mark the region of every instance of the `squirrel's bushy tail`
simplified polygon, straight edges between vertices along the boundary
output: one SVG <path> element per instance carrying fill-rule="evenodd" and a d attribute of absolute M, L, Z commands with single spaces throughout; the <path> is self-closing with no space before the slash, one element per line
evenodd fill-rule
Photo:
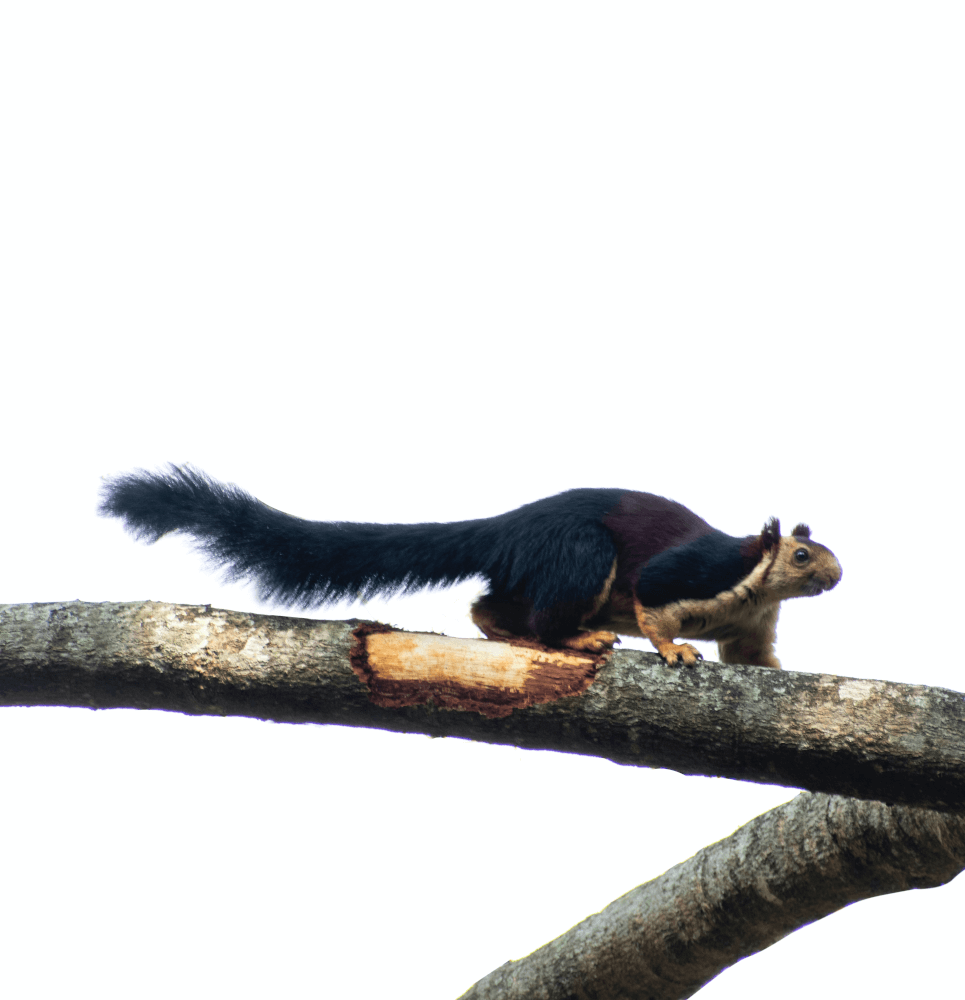
<path fill-rule="evenodd" d="M 236 486 L 220 483 L 191 467 L 171 466 L 165 474 L 141 470 L 106 480 L 99 512 L 121 518 L 136 537 L 153 542 L 168 532 L 181 531 L 192 536 L 206 555 L 227 570 L 229 578 L 255 581 L 262 598 L 307 608 L 343 598 L 362 598 L 452 584 L 486 571 L 488 520 L 414 524 L 378 524 L 310 521 L 288 515 L 263 503 Z"/>

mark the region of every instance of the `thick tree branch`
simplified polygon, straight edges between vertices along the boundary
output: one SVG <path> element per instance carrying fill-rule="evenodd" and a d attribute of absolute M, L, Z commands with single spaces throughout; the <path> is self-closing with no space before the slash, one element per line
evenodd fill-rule
<path fill-rule="evenodd" d="M 236 714 L 279 721 L 330 723 L 462 737 L 481 741 L 601 756 L 619 763 L 670 768 L 683 773 L 713 775 L 947 810 L 965 810 L 965 703 L 961 694 L 942 689 L 711 663 L 692 668 L 668 668 L 654 655 L 627 650 L 602 658 L 489 641 L 406 633 L 358 622 L 328 622 L 156 603 L 94 604 L 76 603 L 0 607 L 0 704 L 154 708 L 196 714 Z"/>
<path fill-rule="evenodd" d="M 728 838 L 701 850 L 692 858 L 630 892 L 527 957 L 496 969 L 464 994 L 461 1000 L 563 1000 L 673 1000 L 688 997 L 731 964 L 770 945 L 794 930 L 855 901 L 902 890 L 943 885 L 965 867 L 965 820 L 962 816 L 807 792 L 751 821 Z"/>
<path fill-rule="evenodd" d="M 291 722 L 319 722 L 428 733 L 595 755 L 619 762 L 767 782 L 965 811 L 965 708 L 961 694 L 939 689 L 708 663 L 693 669 L 668 668 L 653 654 L 618 652 L 607 659 L 539 647 L 399 632 L 373 623 L 316 621 L 157 603 L 75 604 L 0 606 L 0 704 L 154 708 L 197 714 L 234 714 Z M 820 794 L 799 796 L 624 897 L 532 955 L 495 971 L 465 994 L 473 998 L 675 998 L 689 996 L 721 970 L 799 927 L 860 898 L 944 883 L 965 866 L 965 816 Z"/>

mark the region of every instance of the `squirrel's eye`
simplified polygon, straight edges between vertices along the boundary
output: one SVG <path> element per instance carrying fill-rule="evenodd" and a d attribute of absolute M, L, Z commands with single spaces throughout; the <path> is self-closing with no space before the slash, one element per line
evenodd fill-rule
<path fill-rule="evenodd" d="M 794 559 L 797 564 L 802 564 L 802 565 L 808 561 L 810 557 L 808 550 L 804 548 L 798 548 L 794 554 Z"/>

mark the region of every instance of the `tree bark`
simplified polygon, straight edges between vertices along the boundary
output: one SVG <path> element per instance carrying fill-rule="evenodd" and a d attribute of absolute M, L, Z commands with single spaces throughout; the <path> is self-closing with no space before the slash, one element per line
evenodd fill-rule
<path fill-rule="evenodd" d="M 706 662 L 694 668 L 669 668 L 655 655 L 628 650 L 597 658 L 534 646 L 401 632 L 372 623 L 319 621 L 150 602 L 119 604 L 54 603 L 0 607 L 0 704 L 123 707 L 369 727 L 600 756 L 622 764 L 650 766 L 953 811 L 965 811 L 965 702 L 962 695 L 945 689 Z"/>
<path fill-rule="evenodd" d="M 946 882 L 965 866 L 965 815 L 965 767 L 965 708 L 961 694 L 941 689 L 711 663 L 692 668 L 667 668 L 656 655 L 629 651 L 598 657 L 535 646 L 402 632 L 375 623 L 318 621 L 159 603 L 94 604 L 74 603 L 0 606 L 0 704 L 151 708 L 195 714 L 234 714 L 278 721 L 329 723 L 441 735 L 602 756 L 618 762 L 801 787 L 906 805 L 806 794 L 748 824 L 733 835 L 620 899 L 529 957 L 496 970 L 464 995 L 473 998 L 573 1000 L 687 997 L 726 967 L 802 926 L 860 898 Z"/>
<path fill-rule="evenodd" d="M 730 837 L 701 850 L 694 857 L 633 890 L 524 959 L 501 966 L 469 989 L 460 1000 L 673 1000 L 689 997 L 731 964 L 770 945 L 792 931 L 855 901 L 892 892 L 943 885 L 965 867 L 965 817 L 951 814 L 807 792 L 751 821 Z"/>

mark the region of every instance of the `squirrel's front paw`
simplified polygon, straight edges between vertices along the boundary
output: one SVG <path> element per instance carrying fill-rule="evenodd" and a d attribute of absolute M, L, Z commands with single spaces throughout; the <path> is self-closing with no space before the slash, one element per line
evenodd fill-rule
<path fill-rule="evenodd" d="M 660 655 L 669 666 L 674 666 L 681 662 L 686 666 L 692 666 L 703 658 L 701 653 L 692 645 L 688 643 L 677 644 L 669 641 L 660 644 L 657 648 Z"/>

